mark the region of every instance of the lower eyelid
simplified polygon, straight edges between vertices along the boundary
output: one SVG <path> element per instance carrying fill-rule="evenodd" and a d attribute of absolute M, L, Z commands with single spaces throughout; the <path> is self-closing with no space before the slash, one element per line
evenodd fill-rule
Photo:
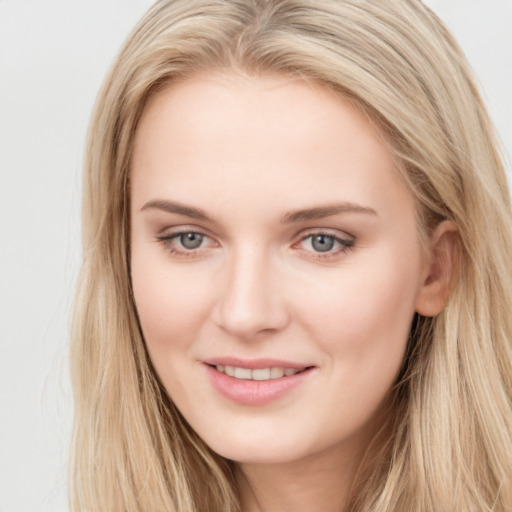
<path fill-rule="evenodd" d="M 335 258 L 350 250 L 352 250 L 355 243 L 355 239 L 343 238 L 330 233 L 322 232 L 314 232 L 306 235 L 302 237 L 295 247 L 303 250 L 316 259 L 324 259 Z M 325 236 L 333 239 L 338 246 L 323 252 L 319 251 L 315 251 L 313 247 L 307 249 L 301 246 L 303 242 L 315 236 Z"/>
<path fill-rule="evenodd" d="M 189 257 L 198 257 L 204 250 L 208 249 L 208 245 L 217 246 L 215 240 L 199 230 L 191 229 L 184 229 L 176 232 L 169 232 L 158 235 L 155 237 L 157 242 L 163 246 L 167 252 L 178 256 Z M 204 244 L 196 248 L 188 249 L 186 247 L 182 247 L 180 243 L 176 241 L 179 237 L 188 233 L 192 233 L 200 235 L 203 237 Z"/>
<path fill-rule="evenodd" d="M 187 256 L 193 256 L 212 245 L 217 246 L 214 239 L 199 230 L 186 229 L 181 231 L 160 234 L 155 237 L 156 241 L 164 246 L 166 250 L 173 254 Z M 355 242 L 355 238 L 344 238 L 328 232 L 314 232 L 302 236 L 299 241 L 292 246 L 296 248 L 301 248 L 310 253 L 314 254 L 316 258 L 326 258 L 333 257 L 353 248 Z M 325 236 L 333 239 L 339 246 L 324 252 L 316 251 L 313 249 L 306 249 L 301 246 L 304 242 L 315 236 Z M 189 233 L 194 233 L 202 236 L 204 240 L 204 245 L 191 249 L 187 249 L 186 247 L 174 246 L 179 237 Z"/>

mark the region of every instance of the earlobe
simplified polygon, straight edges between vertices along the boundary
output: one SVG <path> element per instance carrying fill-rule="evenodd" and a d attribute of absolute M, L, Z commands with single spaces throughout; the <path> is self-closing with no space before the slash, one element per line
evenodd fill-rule
<path fill-rule="evenodd" d="M 448 300 L 451 291 L 457 279 L 459 259 L 459 233 L 454 223 L 450 221 L 442 221 L 435 229 L 430 237 L 429 256 L 424 280 L 417 297 L 415 310 L 420 315 L 430 317 L 438 315 L 444 308 Z"/>

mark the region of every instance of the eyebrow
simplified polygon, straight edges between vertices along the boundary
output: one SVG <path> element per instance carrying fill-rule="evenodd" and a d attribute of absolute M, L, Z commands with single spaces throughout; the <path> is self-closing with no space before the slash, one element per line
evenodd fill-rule
<path fill-rule="evenodd" d="M 377 212 L 374 209 L 350 202 L 342 202 L 317 206 L 310 208 L 296 210 L 289 212 L 282 216 L 281 223 L 286 224 L 314 220 L 345 213 L 354 213 L 378 216 Z M 198 220 L 212 223 L 212 219 L 201 209 L 193 207 L 174 201 L 159 199 L 147 201 L 141 209 L 141 211 L 155 209 L 167 212 L 181 215 Z"/>
<path fill-rule="evenodd" d="M 281 223 L 289 223 L 300 222 L 319 219 L 344 213 L 352 213 L 365 214 L 374 216 L 378 216 L 377 212 L 374 209 L 350 202 L 344 202 L 340 203 L 335 203 L 304 209 L 293 211 L 286 214 L 281 218 Z"/>
<path fill-rule="evenodd" d="M 155 209 L 164 211 L 170 213 L 174 213 L 198 220 L 210 222 L 211 221 L 210 217 L 201 209 L 185 205 L 174 201 L 158 199 L 147 201 L 141 209 L 141 211 Z"/>

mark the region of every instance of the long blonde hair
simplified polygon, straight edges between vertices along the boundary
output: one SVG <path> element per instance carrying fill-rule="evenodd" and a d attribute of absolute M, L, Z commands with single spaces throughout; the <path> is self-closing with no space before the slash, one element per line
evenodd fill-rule
<path fill-rule="evenodd" d="M 512 217 L 507 182 L 492 127 L 463 54 L 437 17 L 418 0 L 161 0 L 154 5 L 127 39 L 99 95 L 89 134 L 83 188 L 83 265 L 78 287 L 72 337 L 72 372 L 76 410 L 71 470 L 71 499 L 73 512 L 160 511 L 199 512 L 235 512 L 240 506 L 231 463 L 211 451 L 185 422 L 161 386 L 150 363 L 138 323 L 129 277 L 129 175 L 131 151 L 139 117 L 149 96 L 165 85 L 207 69 L 241 69 L 250 74 L 277 72 L 316 81 L 354 101 L 389 137 L 404 177 L 417 201 L 419 230 L 425 235 L 443 218 L 454 222 L 460 233 L 458 278 L 444 312 L 434 318 L 420 318 L 414 323 L 404 368 L 394 393 L 392 433 L 379 457 L 361 470 L 346 512 L 504 512 L 512 510 Z"/>

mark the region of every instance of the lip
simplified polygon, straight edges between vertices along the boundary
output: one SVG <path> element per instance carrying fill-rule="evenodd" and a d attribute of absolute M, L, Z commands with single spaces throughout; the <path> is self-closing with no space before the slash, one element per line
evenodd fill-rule
<path fill-rule="evenodd" d="M 234 358 L 214 358 L 203 363 L 209 379 L 215 389 L 224 397 L 241 405 L 252 406 L 264 405 L 279 399 L 308 379 L 316 367 L 274 359 L 242 360 Z M 247 380 L 231 377 L 216 370 L 215 365 L 227 365 L 243 368 L 258 369 L 272 367 L 280 367 L 304 370 L 294 375 L 264 381 Z"/>
<path fill-rule="evenodd" d="M 203 361 L 203 363 L 212 366 L 221 365 L 226 366 L 232 366 L 249 369 L 259 369 L 275 367 L 291 368 L 301 370 L 313 366 L 310 364 L 305 364 L 279 359 L 262 358 L 256 359 L 245 359 L 230 357 L 218 357 L 209 359 Z"/>

